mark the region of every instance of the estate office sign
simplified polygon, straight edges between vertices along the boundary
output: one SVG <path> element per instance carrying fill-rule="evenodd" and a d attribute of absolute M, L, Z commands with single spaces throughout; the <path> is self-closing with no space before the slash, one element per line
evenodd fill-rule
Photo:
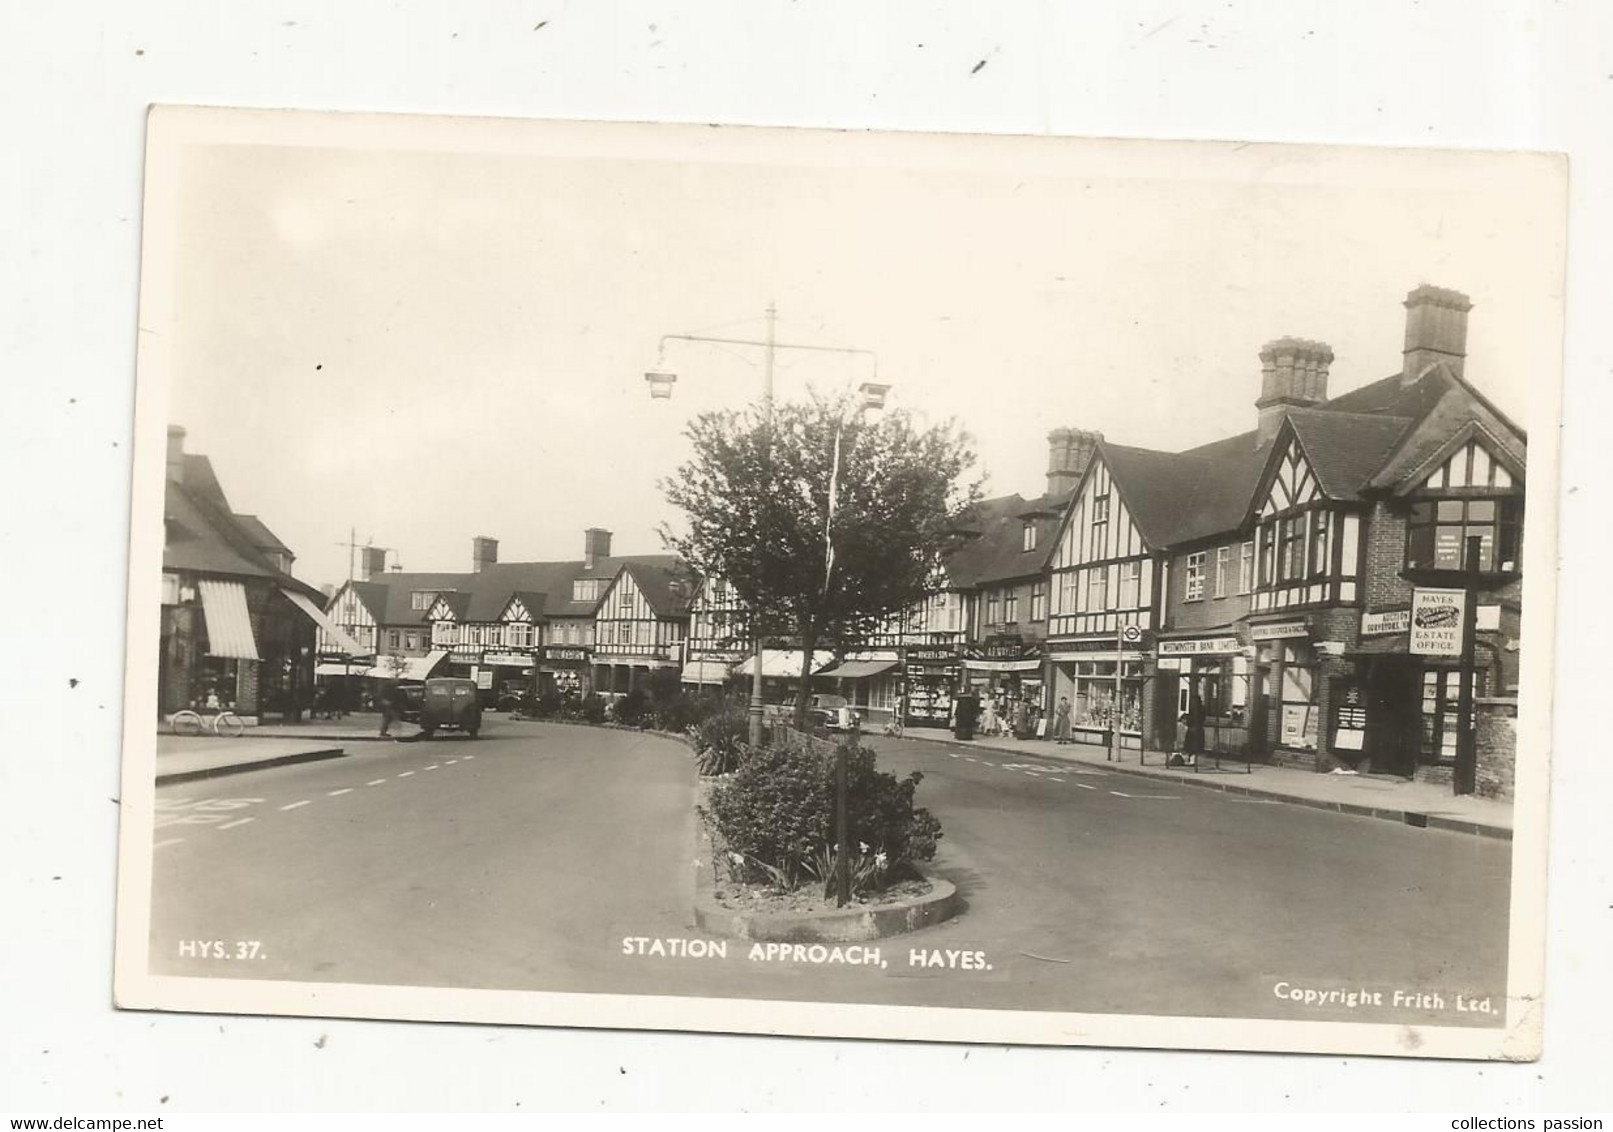
<path fill-rule="evenodd" d="M 1415 655 L 1443 657 L 1460 657 L 1462 653 L 1462 634 L 1466 595 L 1462 589 L 1418 589 L 1414 591 L 1410 619 L 1409 652 Z"/>

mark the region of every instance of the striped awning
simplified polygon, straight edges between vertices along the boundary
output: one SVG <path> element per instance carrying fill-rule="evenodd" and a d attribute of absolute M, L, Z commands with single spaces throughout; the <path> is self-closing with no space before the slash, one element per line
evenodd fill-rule
<path fill-rule="evenodd" d="M 880 674 L 896 666 L 898 662 L 894 660 L 848 660 L 835 667 L 816 674 L 826 678 L 852 679 L 863 678 Z"/>
<path fill-rule="evenodd" d="M 359 643 L 336 623 L 306 595 L 287 589 L 280 589 L 282 594 L 326 632 L 335 651 L 351 656 L 369 655 L 370 650 Z"/>
<path fill-rule="evenodd" d="M 243 583 L 217 580 L 201 580 L 198 584 L 202 598 L 208 638 L 208 654 L 220 658 L 257 661 L 261 659 L 257 649 Z"/>

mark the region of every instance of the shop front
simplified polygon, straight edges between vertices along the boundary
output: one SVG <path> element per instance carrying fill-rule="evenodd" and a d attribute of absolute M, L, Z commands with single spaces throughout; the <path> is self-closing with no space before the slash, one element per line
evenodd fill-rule
<path fill-rule="evenodd" d="M 946 727 L 950 725 L 955 695 L 960 691 L 961 656 L 955 645 L 913 645 L 902 649 L 902 682 L 904 710 L 904 726 Z"/>
<path fill-rule="evenodd" d="M 520 706 L 522 699 L 535 691 L 536 682 L 537 650 L 504 650 L 484 652 L 483 665 L 491 674 L 492 703 L 500 710 L 513 710 Z"/>
<path fill-rule="evenodd" d="M 832 681 L 834 693 L 844 698 L 865 726 L 872 724 L 882 725 L 892 719 L 900 708 L 901 681 L 899 655 L 892 651 L 857 653 L 819 674 L 819 681 Z"/>
<path fill-rule="evenodd" d="M 1250 693 L 1251 677 L 1250 652 L 1235 635 L 1226 634 L 1218 636 L 1164 639 L 1157 642 L 1153 704 L 1153 734 L 1171 740 L 1188 754 L 1213 753 L 1246 757 L 1250 749 L 1251 707 Z"/>
<path fill-rule="evenodd" d="M 1275 762 L 1315 768 L 1323 745 L 1324 686 L 1321 656 L 1308 620 L 1291 620 L 1250 624 L 1249 633 L 1254 650 L 1249 696 L 1251 722 L 1249 748 L 1251 754 L 1270 753 Z"/>
<path fill-rule="evenodd" d="M 999 720 L 1003 730 L 1020 727 L 1022 738 L 1045 730 L 1041 722 L 1050 714 L 1045 693 L 1046 651 L 1040 640 L 1027 641 L 1017 634 L 987 637 L 983 644 L 966 648 L 961 663 L 963 684 L 970 693 L 980 697 L 982 705 L 990 705 L 992 711 L 985 717 Z"/>
<path fill-rule="evenodd" d="M 580 699 L 592 690 L 592 660 L 589 648 L 574 645 L 546 645 L 535 652 L 537 689 L 539 695 L 559 695 L 563 700 Z"/>
<path fill-rule="evenodd" d="M 1113 729 L 1118 726 L 1121 749 L 1141 749 L 1143 738 L 1145 677 L 1143 652 L 1126 648 L 1116 651 L 1113 636 L 1095 640 L 1063 642 L 1050 646 L 1052 686 L 1048 693 L 1056 711 L 1059 699 L 1067 699 L 1071 707 L 1071 738 L 1074 742 L 1107 747 L 1113 742 Z"/>

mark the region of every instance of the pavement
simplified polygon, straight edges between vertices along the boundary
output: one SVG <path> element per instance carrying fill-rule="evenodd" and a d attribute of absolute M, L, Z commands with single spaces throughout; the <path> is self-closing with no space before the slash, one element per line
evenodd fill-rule
<path fill-rule="evenodd" d="M 1406 824 L 1505 839 L 1512 837 L 1513 809 L 1510 802 L 1473 796 L 1455 796 L 1448 786 L 1384 776 L 1327 774 L 1300 769 L 1223 760 L 1218 769 L 1212 756 L 1200 756 L 1198 769 L 1168 766 L 1165 752 L 1124 750 L 1120 762 L 1109 761 L 1105 748 L 1079 744 L 1058 744 L 1050 740 L 979 736 L 969 741 L 956 740 L 944 729 L 908 728 L 904 737 L 961 748 L 1034 754 L 1038 757 L 1169 782 L 1174 785 L 1216 790 Z"/>
<path fill-rule="evenodd" d="M 718 951 L 693 924 L 695 876 L 711 864 L 693 815 L 698 781 L 686 746 L 648 732 L 493 721 L 478 741 L 457 735 L 397 744 L 355 744 L 347 758 L 264 769 L 228 779 L 157 787 L 149 964 L 154 973 L 376 984 L 1019 1009 L 1490 1026 L 1500 1019 L 1458 1004 L 1498 998 L 1505 987 L 1510 844 L 1124 774 L 1024 750 L 873 738 L 882 770 L 924 773 L 917 797 L 944 825 L 933 870 L 958 886 L 965 908 L 953 921 L 881 942 L 875 963 L 839 966 L 756 956 L 739 940 Z M 1287 992 L 1312 988 L 1378 995 L 1372 1008 L 1302 1003 Z M 1396 999 L 1396 990 L 1434 994 L 1439 1001 Z"/>
<path fill-rule="evenodd" d="M 276 739 L 265 742 L 245 743 L 238 739 L 203 736 L 196 737 L 158 735 L 156 755 L 156 782 L 160 785 L 213 777 L 296 763 L 342 757 L 345 753 L 343 747 L 328 740 L 308 739 Z"/>

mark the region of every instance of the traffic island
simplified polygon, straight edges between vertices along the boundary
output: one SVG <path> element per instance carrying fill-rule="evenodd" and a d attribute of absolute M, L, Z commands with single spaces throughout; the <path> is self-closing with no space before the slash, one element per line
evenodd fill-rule
<path fill-rule="evenodd" d="M 929 891 L 876 904 L 852 904 L 842 908 L 775 911 L 737 908 L 724 903 L 717 895 L 710 864 L 702 863 L 698 875 L 694 912 L 697 927 L 710 934 L 754 941 L 811 944 L 859 943 L 920 930 L 955 916 L 959 902 L 955 885 L 939 877 L 925 876 Z"/>

